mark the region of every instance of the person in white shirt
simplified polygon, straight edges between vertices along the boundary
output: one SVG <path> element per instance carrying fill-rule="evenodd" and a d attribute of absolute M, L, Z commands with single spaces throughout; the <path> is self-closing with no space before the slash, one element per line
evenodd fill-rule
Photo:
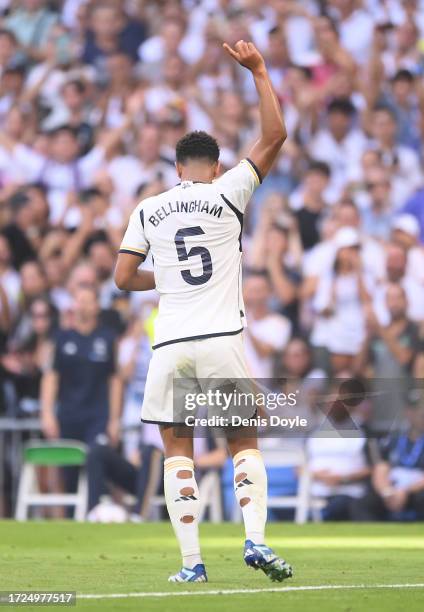
<path fill-rule="evenodd" d="M 321 128 L 312 139 L 308 148 L 309 153 L 313 159 L 326 162 L 330 166 L 333 190 L 340 195 L 346 183 L 350 166 L 358 162 L 366 146 L 367 141 L 363 133 L 352 125 L 355 109 L 350 99 L 334 99 L 327 108 L 328 128 Z"/>
<path fill-rule="evenodd" d="M 10 152 L 12 162 L 17 165 L 28 181 L 41 183 L 48 189 L 48 199 L 50 207 L 50 218 L 53 224 L 59 222 L 66 208 L 68 192 L 77 192 L 92 186 L 95 173 L 104 164 L 108 152 L 113 148 L 130 125 L 133 118 L 129 113 L 121 125 L 107 134 L 100 143 L 95 146 L 83 156 L 79 156 L 79 145 L 75 129 L 68 125 L 60 126 L 49 133 L 48 154 L 44 155 L 27 145 L 20 143 L 4 133 L 0 133 L 0 144 Z"/>
<path fill-rule="evenodd" d="M 161 158 L 161 152 L 160 148 L 161 140 L 161 132 L 159 127 L 152 123 L 146 123 L 139 131 L 137 135 L 136 151 L 137 156 L 128 155 L 116 157 L 109 162 L 108 167 L 108 172 L 112 179 L 116 190 L 121 196 L 134 197 L 137 190 L 143 183 L 148 183 L 160 178 L 166 189 L 169 189 L 177 184 L 178 178 L 174 166 Z"/>
<path fill-rule="evenodd" d="M 407 250 L 407 267 L 406 274 L 415 280 L 424 287 L 424 248 L 419 244 L 420 226 L 415 216 L 405 213 L 394 218 L 392 226 L 391 240 L 395 243 L 400 245 Z"/>
<path fill-rule="evenodd" d="M 192 428 L 185 417 L 188 395 L 174 392 L 176 381 L 185 387 L 194 377 L 197 389 L 219 391 L 223 380 L 234 387 L 234 379 L 245 379 L 251 390 L 241 335 L 245 317 L 241 288 L 241 237 L 243 214 L 254 190 L 271 168 L 286 137 L 280 106 L 262 57 L 253 44 L 239 40 L 233 50 L 228 44 L 223 45 L 231 57 L 252 73 L 259 98 L 261 134 L 246 158 L 219 178 L 219 148 L 215 139 L 204 132 L 190 132 L 178 142 L 176 149 L 176 166 L 181 183 L 169 191 L 142 201 L 132 214 L 119 252 L 114 281 L 123 290 L 137 291 L 156 287 L 160 295 L 159 313 L 155 323 L 154 353 L 149 366 L 142 409 L 142 420 L 159 423 L 165 450 L 164 488 L 168 511 L 182 552 L 183 570 L 169 578 L 171 582 L 207 582 L 207 574 L 201 557 L 198 534 L 199 490 L 194 476 Z M 291 567 L 263 543 L 266 518 L 266 471 L 257 443 L 256 427 L 238 432 L 233 428 L 227 442 L 234 461 L 235 493 L 242 511 L 246 533 L 244 558 L 247 565 L 255 565 L 275 580 L 281 581 L 292 575 Z M 154 261 L 154 280 L 148 273 L 140 274 L 137 268 L 150 250 Z M 181 396 L 183 410 L 175 410 L 173 402 Z M 245 414 L 252 417 L 251 405 Z M 181 429 L 188 435 L 180 436 Z"/>
<path fill-rule="evenodd" d="M 325 421 L 311 434 L 306 443 L 306 449 L 308 460 L 308 466 L 313 478 L 311 492 L 313 497 L 323 498 L 326 504 L 322 512 L 323 519 L 331 521 L 336 520 L 355 520 L 358 504 L 365 495 L 367 480 L 371 472 L 369 464 L 367 439 L 362 431 L 357 427 L 358 418 L 351 407 L 340 398 L 341 385 L 338 391 L 339 397 L 331 405 L 326 413 Z M 354 435 L 350 433 L 354 427 Z M 337 387 L 341 382 L 337 381 Z"/>
<path fill-rule="evenodd" d="M 275 355 L 284 349 L 291 335 L 291 324 L 287 318 L 277 313 L 271 312 L 268 305 L 271 295 L 271 285 L 266 273 L 256 272 L 251 272 L 244 282 L 243 294 L 248 325 L 245 331 L 245 353 L 248 367 L 251 374 L 254 378 L 271 378 L 273 375 Z"/>
<path fill-rule="evenodd" d="M 334 6 L 336 19 L 338 19 L 338 26 L 341 44 L 352 56 L 358 64 L 364 64 L 367 60 L 374 30 L 374 20 L 371 14 L 361 7 L 357 0 L 330 0 L 331 9 Z"/>
<path fill-rule="evenodd" d="M 358 232 L 352 228 L 342 228 L 336 235 L 335 244 L 337 250 L 332 271 L 320 277 L 313 303 L 314 310 L 316 315 L 311 337 L 311 343 L 317 347 L 324 347 L 330 354 L 332 369 L 334 373 L 351 367 L 355 356 L 360 352 L 365 334 L 364 306 L 369 298 L 370 280 L 363 272 L 360 257 L 360 238 Z"/>

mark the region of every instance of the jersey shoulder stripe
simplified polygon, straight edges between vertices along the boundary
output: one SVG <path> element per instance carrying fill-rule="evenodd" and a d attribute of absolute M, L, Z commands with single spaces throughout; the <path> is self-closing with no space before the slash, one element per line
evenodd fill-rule
<path fill-rule="evenodd" d="M 122 245 L 119 250 L 119 253 L 123 253 L 130 254 L 140 257 L 144 259 L 146 258 L 146 252 L 136 248 L 124 245 Z"/>
<path fill-rule="evenodd" d="M 247 162 L 248 166 L 251 170 L 254 175 L 256 180 L 258 184 L 262 184 L 263 179 L 261 174 L 255 163 L 249 158 L 244 158 L 241 163 L 244 161 Z"/>

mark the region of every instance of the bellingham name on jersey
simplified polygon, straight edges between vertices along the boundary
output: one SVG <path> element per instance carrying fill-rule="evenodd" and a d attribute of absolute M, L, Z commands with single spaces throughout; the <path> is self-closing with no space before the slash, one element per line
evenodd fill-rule
<path fill-rule="evenodd" d="M 155 211 L 147 220 L 156 228 L 160 222 L 165 220 L 169 216 L 174 213 L 191 213 L 195 212 L 206 213 L 217 217 L 221 217 L 223 206 L 218 206 L 215 204 L 211 206 L 209 201 L 193 200 L 195 201 L 186 202 L 180 201 L 170 202 Z M 181 186 L 183 188 L 186 183 L 182 183 Z"/>

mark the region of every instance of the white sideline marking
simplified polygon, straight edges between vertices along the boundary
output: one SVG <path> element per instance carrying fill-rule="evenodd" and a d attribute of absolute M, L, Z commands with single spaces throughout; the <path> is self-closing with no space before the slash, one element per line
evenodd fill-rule
<path fill-rule="evenodd" d="M 424 583 L 410 584 L 377 584 L 337 585 L 288 586 L 284 587 L 249 589 L 224 589 L 204 591 L 183 591 L 155 592 L 139 592 L 121 593 L 99 594 L 77 594 L 77 599 L 107 599 L 138 598 L 152 597 L 159 598 L 166 597 L 185 596 L 229 595 L 244 594 L 252 594 L 268 592 L 286 592 L 309 591 L 332 590 L 363 589 L 385 589 L 424 588 Z"/>

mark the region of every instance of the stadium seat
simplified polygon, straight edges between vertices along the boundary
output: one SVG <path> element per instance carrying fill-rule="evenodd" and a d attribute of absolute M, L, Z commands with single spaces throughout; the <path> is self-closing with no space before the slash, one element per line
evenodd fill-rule
<path fill-rule="evenodd" d="M 85 470 L 85 466 L 87 454 L 87 446 L 79 441 L 69 440 L 56 440 L 54 441 L 31 441 L 24 446 L 23 455 L 23 466 L 20 478 L 15 516 L 16 520 L 22 521 L 28 519 L 29 510 L 30 506 L 75 506 L 75 519 L 82 522 L 85 518 L 87 507 L 87 480 Z M 43 493 L 39 490 L 36 470 L 36 466 L 73 467 L 80 467 L 78 484 L 76 493 Z"/>

